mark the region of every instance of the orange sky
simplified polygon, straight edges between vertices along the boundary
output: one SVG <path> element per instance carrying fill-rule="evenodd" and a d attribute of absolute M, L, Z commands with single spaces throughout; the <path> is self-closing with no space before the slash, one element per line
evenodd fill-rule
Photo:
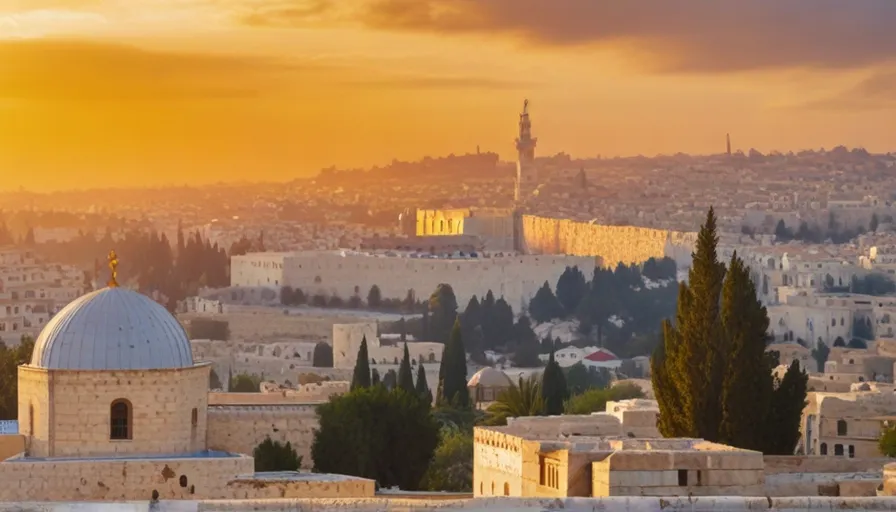
<path fill-rule="evenodd" d="M 892 0 L 717 0 L 625 0 L 239 0 L 0 0 L 0 189 L 48 190 L 78 187 L 199 183 L 245 179 L 287 180 L 329 166 L 365 166 L 401 159 L 475 151 L 477 145 L 512 159 L 517 117 L 523 99 L 529 97 L 539 155 L 563 151 L 578 156 L 722 151 L 727 131 L 738 149 L 782 150 L 849 145 L 880 152 L 895 149 L 896 57 L 896 3 Z"/>

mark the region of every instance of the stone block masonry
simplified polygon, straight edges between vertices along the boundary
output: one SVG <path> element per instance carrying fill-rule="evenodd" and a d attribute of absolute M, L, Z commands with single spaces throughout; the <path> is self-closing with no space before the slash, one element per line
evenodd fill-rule
<path fill-rule="evenodd" d="M 269 405 L 265 406 L 210 406 L 208 410 L 208 436 L 207 441 L 209 449 L 226 451 L 234 453 L 252 454 L 256 446 L 268 436 L 274 441 L 289 442 L 302 459 L 302 468 L 311 468 L 313 464 L 311 453 L 311 447 L 318 422 L 315 411 L 315 405 Z"/>

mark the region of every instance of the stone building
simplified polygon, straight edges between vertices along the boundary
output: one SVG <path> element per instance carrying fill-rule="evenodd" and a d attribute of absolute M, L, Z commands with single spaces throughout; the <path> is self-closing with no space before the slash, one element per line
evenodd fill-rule
<path fill-rule="evenodd" d="M 807 455 L 850 458 L 868 458 L 879 457 L 878 439 L 884 427 L 896 420 L 896 398 L 890 385 L 883 390 L 871 389 L 873 385 L 865 384 L 869 390 L 839 393 L 821 392 L 809 392 L 807 396 L 808 403 L 802 412 L 800 450 Z"/>
<path fill-rule="evenodd" d="M 332 338 L 334 368 L 353 369 L 356 363 L 359 349 L 363 339 L 367 339 L 368 355 L 372 364 L 399 364 L 404 354 L 404 343 L 378 336 L 376 322 L 361 322 L 350 324 L 334 324 Z M 409 353 L 414 367 L 420 362 L 430 365 L 435 365 L 441 363 L 444 344 L 435 342 L 414 342 L 407 343 Z"/>
<path fill-rule="evenodd" d="M 313 475 L 294 472 L 255 474 L 253 457 L 229 450 L 227 439 L 221 437 L 222 416 L 208 407 L 209 363 L 194 361 L 189 341 L 181 325 L 162 307 L 143 295 L 116 286 L 86 294 L 67 305 L 49 322 L 38 337 L 31 362 L 19 368 L 18 433 L 0 436 L 0 501 L 22 501 L 39 496 L 45 500 L 120 500 L 284 497 L 289 496 L 373 496 L 373 481 L 336 475 Z M 240 451 L 249 453 L 250 445 Z"/>
<path fill-rule="evenodd" d="M 649 496 L 719 496 L 764 495 L 764 470 L 762 454 L 696 439 L 662 439 L 655 430 L 656 412 L 639 403 L 611 403 L 606 406 L 614 414 L 600 413 L 584 416 L 565 416 L 510 419 L 504 427 L 475 427 L 474 432 L 474 496 L 554 497 Z M 639 408 L 648 412 L 638 414 Z"/>

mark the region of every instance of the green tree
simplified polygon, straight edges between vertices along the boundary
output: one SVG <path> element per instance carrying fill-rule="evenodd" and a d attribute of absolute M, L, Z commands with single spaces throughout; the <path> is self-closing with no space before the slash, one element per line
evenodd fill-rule
<path fill-rule="evenodd" d="M 0 341 L 0 420 L 14 420 L 18 418 L 18 366 L 30 363 L 34 345 L 33 339 L 23 335 L 17 347 L 8 348 Z"/>
<path fill-rule="evenodd" d="M 439 426 L 432 416 L 429 403 L 399 389 L 388 391 L 382 386 L 356 389 L 318 406 L 319 427 L 315 432 L 311 450 L 315 471 L 356 476 L 376 480 L 381 487 L 397 486 L 406 490 L 418 490 L 422 479 L 426 473 L 439 441 Z"/>
<path fill-rule="evenodd" d="M 380 289 L 377 285 L 372 285 L 368 293 L 367 298 L 367 304 L 369 308 L 374 309 L 379 309 L 382 305 L 382 297 Z"/>
<path fill-rule="evenodd" d="M 431 491 L 442 492 L 472 492 L 473 464 L 473 436 L 469 433 L 453 430 L 443 432 L 438 448 L 435 451 L 433 459 L 424 478 L 423 488 Z"/>
<path fill-rule="evenodd" d="M 329 368 L 333 368 L 333 350 L 331 346 L 324 342 L 319 342 L 314 346 L 313 357 L 313 366 L 321 368 L 324 367 Z"/>
<path fill-rule="evenodd" d="M 433 398 L 432 393 L 428 385 L 424 366 L 422 360 L 418 364 L 417 374 L 415 386 L 415 390 L 418 395 L 429 403 L 431 403 Z"/>
<path fill-rule="evenodd" d="M 574 396 L 567 401 L 564 409 L 566 414 L 582 415 L 586 415 L 597 412 L 606 412 L 606 402 L 640 398 L 644 398 L 644 394 L 639 386 L 629 383 L 624 383 L 610 388 L 602 389 L 593 388 L 588 390 L 581 394 Z"/>
<path fill-rule="evenodd" d="M 549 360 L 542 375 L 542 381 L 541 390 L 545 408 L 545 415 L 559 415 L 563 413 L 564 403 L 568 398 L 568 393 L 566 381 L 562 370 L 555 359 L 553 350 L 549 356 Z"/>
<path fill-rule="evenodd" d="M 794 360 L 781 380 L 777 385 L 772 397 L 770 413 L 764 427 L 766 434 L 766 445 L 762 451 L 770 455 L 793 455 L 795 449 L 800 438 L 800 428 L 803 409 L 807 403 L 808 375 L 799 367 L 799 362 Z"/>
<path fill-rule="evenodd" d="M 544 413 L 544 401 L 541 390 L 541 384 L 537 375 L 531 375 L 525 379 L 520 377 L 517 384 L 513 384 L 499 394 L 495 401 L 487 410 L 488 415 L 487 424 L 494 425 L 505 425 L 507 418 L 516 417 L 538 416 Z"/>
<path fill-rule="evenodd" d="M 604 389 L 608 387 L 612 378 L 609 370 L 605 368 L 586 367 L 581 361 L 564 369 L 567 386 L 570 395 L 579 395 L 592 388 L 600 389 Z"/>
<path fill-rule="evenodd" d="M 818 371 L 819 372 L 823 373 L 825 364 L 828 359 L 830 352 L 830 350 L 827 345 L 823 342 L 818 342 L 817 347 L 811 350 L 811 355 L 816 362 Z"/>
<path fill-rule="evenodd" d="M 753 450 L 761 450 L 771 434 L 756 426 L 755 418 L 766 418 L 770 411 L 774 384 L 769 363 L 765 353 L 769 322 L 766 308 L 758 301 L 755 288 L 749 270 L 737 256 L 735 252 L 729 265 L 722 292 L 722 328 L 727 352 L 724 356 L 727 368 L 724 373 L 721 401 L 722 409 L 722 420 L 719 429 L 719 439 L 727 444 Z"/>
<path fill-rule="evenodd" d="M 292 447 L 290 441 L 283 444 L 278 441 L 272 441 L 270 437 L 266 436 L 265 440 L 261 443 L 253 450 L 253 454 L 256 472 L 297 471 L 301 465 L 302 457 L 297 455 L 296 451 Z"/>
<path fill-rule="evenodd" d="M 407 343 L 405 343 L 404 348 L 403 357 L 400 364 L 398 374 L 398 386 L 402 389 L 409 393 L 414 393 L 415 389 L 415 384 L 410 359 L 409 351 Z"/>
<path fill-rule="evenodd" d="M 706 220 L 699 233 L 687 284 L 680 283 L 676 326 L 665 321 L 663 328 L 663 339 L 655 352 L 654 367 L 664 366 L 654 373 L 653 380 L 661 417 L 657 425 L 665 437 L 691 437 L 717 440 L 721 416 L 720 397 L 724 372 L 724 361 L 720 356 L 721 327 L 719 318 L 720 300 L 724 270 L 717 257 L 718 238 L 714 210 L 710 208 Z"/>
<path fill-rule="evenodd" d="M 443 283 L 438 285 L 436 289 L 431 295 L 428 308 L 431 315 L 429 319 L 429 333 L 436 342 L 447 343 L 452 332 L 452 328 L 457 318 L 457 303 L 455 295 L 451 286 Z"/>
<path fill-rule="evenodd" d="M 880 454 L 886 457 L 896 457 L 896 425 L 886 427 L 882 431 L 878 443 Z"/>
<path fill-rule="evenodd" d="M 371 374 L 369 364 L 369 357 L 367 339 L 366 341 L 366 334 L 362 339 L 361 345 L 360 345 L 354 369 L 350 389 L 354 390 L 358 388 L 366 388 L 371 386 Z"/>
<path fill-rule="evenodd" d="M 536 293 L 529 303 L 529 313 L 534 320 L 539 323 L 543 323 L 563 316 L 565 312 L 563 307 L 554 294 L 549 284 L 546 280 L 542 286 Z"/>
<path fill-rule="evenodd" d="M 567 267 L 558 280 L 556 287 L 556 297 L 564 309 L 567 316 L 575 313 L 581 300 L 587 295 L 588 287 L 584 274 L 576 265 L 572 267 Z"/>
<path fill-rule="evenodd" d="M 240 373 L 232 378 L 229 391 L 239 393 L 251 393 L 260 392 L 261 377 L 254 374 Z"/>
<path fill-rule="evenodd" d="M 214 390 L 223 389 L 223 385 L 221 382 L 219 377 L 214 369 L 211 369 L 209 376 L 209 389 Z"/>
<path fill-rule="evenodd" d="M 438 404 L 451 405 L 462 408 L 468 407 L 470 402 L 467 386 L 467 373 L 466 354 L 461 334 L 460 318 L 456 318 L 452 329 L 450 338 L 444 349 L 439 373 L 440 389 L 440 394 L 437 399 Z"/>

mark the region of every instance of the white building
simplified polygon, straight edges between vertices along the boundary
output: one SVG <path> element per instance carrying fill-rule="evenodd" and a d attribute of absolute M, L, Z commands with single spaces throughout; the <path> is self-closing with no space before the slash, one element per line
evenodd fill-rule
<path fill-rule="evenodd" d="M 588 276 L 595 265 L 595 258 L 557 255 L 481 255 L 477 257 L 435 257 L 393 252 L 375 253 L 362 253 L 346 251 L 310 251 L 290 253 L 254 253 L 231 257 L 231 285 L 259 290 L 258 296 L 265 289 L 278 291 L 284 286 L 302 289 L 308 297 L 315 294 L 334 295 L 347 299 L 356 295 L 364 299 L 373 285 L 379 286 L 383 298 L 404 299 L 410 290 L 419 298 L 426 298 L 442 283 L 452 285 L 459 307 L 463 308 L 473 295 L 482 298 L 490 289 L 496 297 L 503 297 L 517 313 L 522 309 L 547 280 L 553 287 L 567 266 L 578 266 Z"/>
<path fill-rule="evenodd" d="M 83 273 L 75 267 L 41 262 L 32 251 L 10 248 L 0 248 L 0 340 L 9 346 L 16 345 L 24 334 L 34 338 L 55 313 L 84 292 Z"/>

